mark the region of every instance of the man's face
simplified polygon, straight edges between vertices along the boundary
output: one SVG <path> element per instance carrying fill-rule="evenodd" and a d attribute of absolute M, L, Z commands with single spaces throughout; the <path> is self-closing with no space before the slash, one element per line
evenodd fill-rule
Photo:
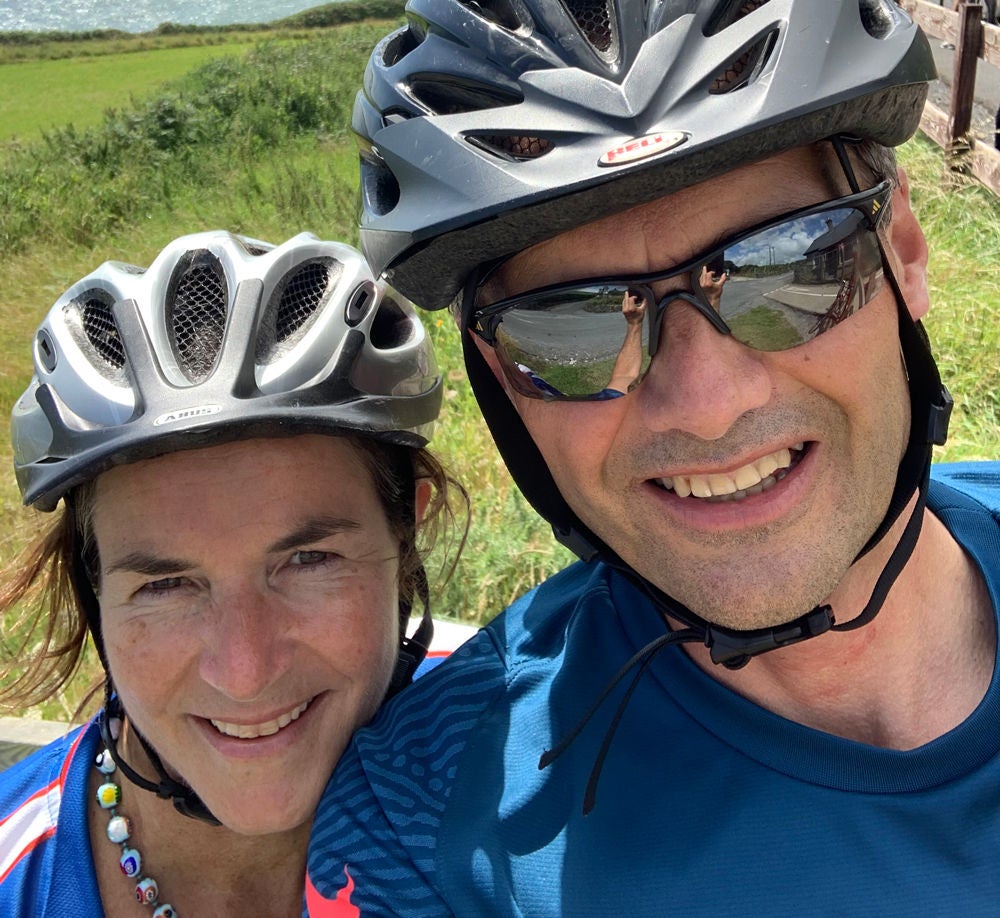
<path fill-rule="evenodd" d="M 658 351 L 641 386 L 623 398 L 594 402 L 546 402 L 509 393 L 567 501 L 584 522 L 637 571 L 703 617 L 723 625 L 745 629 L 780 624 L 828 598 L 886 512 L 908 432 L 909 404 L 899 349 L 895 300 L 888 283 L 855 315 L 806 344 L 779 352 L 755 351 L 718 331 L 690 305 L 675 301 L 664 318 Z M 793 151 L 622 214 L 578 228 L 521 253 L 506 264 L 484 292 L 487 302 L 549 284 L 610 274 L 654 272 L 682 262 L 744 228 L 792 210 L 843 195 L 815 149 Z M 905 294 L 922 280 L 923 242 L 903 195 L 896 194 L 890 241 L 904 240 L 888 257 Z M 918 311 L 925 295 L 913 288 Z"/>

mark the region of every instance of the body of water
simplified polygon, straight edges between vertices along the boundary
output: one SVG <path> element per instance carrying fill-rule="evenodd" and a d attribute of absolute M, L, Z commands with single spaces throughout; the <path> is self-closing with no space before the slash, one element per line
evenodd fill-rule
<path fill-rule="evenodd" d="M 243 0 L 0 0 L 0 31 L 82 31 L 111 28 L 134 32 L 150 31 L 163 22 L 206 25 L 221 25 L 242 22 L 269 22 L 322 4 L 323 0 L 260 0 L 252 4 Z"/>

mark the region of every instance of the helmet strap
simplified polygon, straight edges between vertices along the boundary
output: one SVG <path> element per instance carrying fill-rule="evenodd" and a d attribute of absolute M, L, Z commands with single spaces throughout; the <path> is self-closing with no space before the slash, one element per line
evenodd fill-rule
<path fill-rule="evenodd" d="M 119 720 L 123 726 L 126 716 L 120 699 L 114 691 L 109 674 L 105 680 L 105 704 L 99 720 L 100 733 L 107 749 L 116 765 L 129 780 L 139 788 L 154 793 L 162 799 L 171 799 L 176 810 L 183 815 L 217 826 L 220 822 L 191 788 L 173 779 L 167 774 L 160 757 L 132 722 L 131 727 L 159 778 L 159 782 L 154 782 L 142 776 L 125 761 L 117 745 L 117 736 L 111 725 L 111 720 Z"/>
<path fill-rule="evenodd" d="M 400 614 L 402 634 L 396 665 L 386 695 L 386 700 L 396 694 L 412 682 L 417 669 L 426 656 L 432 640 L 434 628 L 430 610 L 429 586 L 424 566 L 421 564 L 414 573 L 415 581 L 415 592 L 421 603 L 423 611 L 420 621 L 412 636 L 406 636 L 405 631 L 412 607 L 408 602 L 400 601 Z"/>

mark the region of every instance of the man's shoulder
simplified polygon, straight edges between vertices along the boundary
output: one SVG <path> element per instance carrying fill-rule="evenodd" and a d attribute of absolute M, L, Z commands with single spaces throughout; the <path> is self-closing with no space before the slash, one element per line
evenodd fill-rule
<path fill-rule="evenodd" d="M 607 579 L 611 572 L 604 564 L 575 562 L 547 579 L 517 599 L 484 629 L 488 631 L 508 667 L 524 664 L 525 658 L 531 659 L 557 652 L 562 643 L 567 628 L 583 604 L 593 600 L 602 601 L 608 596 Z"/>
<path fill-rule="evenodd" d="M 611 601 L 603 584 L 608 572 L 599 565 L 573 564 L 523 596 L 437 666 L 383 707 L 369 726 L 359 731 L 338 765 L 317 810 L 310 847 L 308 895 L 316 901 L 348 901 L 366 914 L 417 916 L 447 914 L 435 891 L 437 839 L 452 806 L 452 791 L 458 783 L 478 781 L 496 767 L 505 726 L 515 720 L 534 728 L 548 719 L 548 692 L 574 635 L 582 641 L 579 612 Z M 475 820 L 464 811 L 451 819 L 471 826 Z"/>
<path fill-rule="evenodd" d="M 535 697 L 544 694 L 544 683 L 558 672 L 577 610 L 601 593 L 601 583 L 607 572 L 594 565 L 573 564 L 523 596 L 440 663 L 384 706 L 369 726 L 356 733 L 353 744 L 367 781 L 374 785 L 405 780 L 398 767 L 403 760 L 419 772 L 422 763 L 458 762 L 462 757 L 466 743 L 500 707 L 530 705 Z"/>
<path fill-rule="evenodd" d="M 577 562 L 549 577 L 540 584 L 516 599 L 493 619 L 452 651 L 389 705 L 390 712 L 398 705 L 410 709 L 416 706 L 426 709 L 447 704 L 456 696 L 464 696 L 468 705 L 470 687 L 475 695 L 485 696 L 500 689 L 526 667 L 545 665 L 561 652 L 567 629 L 583 603 L 610 601 L 606 581 L 611 572 L 603 565 Z"/>
<path fill-rule="evenodd" d="M 932 468 L 932 483 L 928 501 L 932 510 L 939 510 L 955 501 L 955 492 L 983 507 L 996 517 L 1000 518 L 1000 462 L 992 461 L 943 463 L 935 464 Z"/>

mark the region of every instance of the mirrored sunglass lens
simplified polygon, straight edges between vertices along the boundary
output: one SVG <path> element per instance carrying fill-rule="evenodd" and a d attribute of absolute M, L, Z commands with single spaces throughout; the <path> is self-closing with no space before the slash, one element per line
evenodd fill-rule
<path fill-rule="evenodd" d="M 641 379 L 649 364 L 647 305 L 644 291 L 621 286 L 588 286 L 526 297 L 514 307 L 505 311 L 496 333 L 498 349 L 510 367 L 519 374 L 520 389 L 528 394 L 551 398 L 613 398 L 625 393 Z"/>
<path fill-rule="evenodd" d="M 790 220 L 756 233 L 726 248 L 717 258 L 692 272 L 692 283 L 727 323 L 736 339 L 757 350 L 780 351 L 809 341 L 855 313 L 880 290 L 882 275 L 882 262 L 874 232 L 869 229 L 860 210 L 839 208 Z"/>

